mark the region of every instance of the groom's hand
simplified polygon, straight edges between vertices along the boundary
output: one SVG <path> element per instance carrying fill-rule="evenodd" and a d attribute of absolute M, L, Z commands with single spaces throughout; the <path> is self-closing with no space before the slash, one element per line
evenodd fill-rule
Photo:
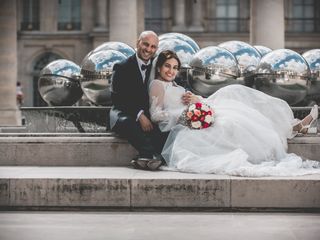
<path fill-rule="evenodd" d="M 142 113 L 139 118 L 139 122 L 143 130 L 143 131 L 148 132 L 152 130 L 153 130 L 153 126 L 151 121 Z"/>

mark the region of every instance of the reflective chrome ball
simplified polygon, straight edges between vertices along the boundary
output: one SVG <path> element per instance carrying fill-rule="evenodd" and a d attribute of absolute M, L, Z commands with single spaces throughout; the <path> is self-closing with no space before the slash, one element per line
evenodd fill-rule
<path fill-rule="evenodd" d="M 135 50 L 133 48 L 126 44 L 121 42 L 106 42 L 96 47 L 92 52 L 93 53 L 103 50 L 115 50 L 120 52 L 126 56 L 127 57 L 131 56 L 131 55 L 135 54 Z"/>
<path fill-rule="evenodd" d="M 291 50 L 287 49 L 279 49 L 271 52 L 265 55 L 261 60 L 256 70 L 255 85 L 257 89 L 262 91 L 273 96 L 281 98 L 287 101 L 291 105 L 297 104 L 303 100 L 306 96 L 308 87 L 310 83 L 310 71 L 307 63 L 303 57 L 299 54 Z"/>
<path fill-rule="evenodd" d="M 135 50 L 133 48 L 126 44 L 121 42 L 106 42 L 98 46 L 87 54 L 82 61 L 83 62 L 87 60 L 89 56 L 93 54 L 94 53 L 104 50 L 115 50 L 122 53 L 123 54 L 127 57 L 131 56 L 131 55 L 135 54 Z"/>
<path fill-rule="evenodd" d="M 164 39 L 159 41 L 159 47 L 157 51 L 157 55 L 161 52 L 165 50 L 171 50 L 175 52 L 178 56 L 181 62 L 181 67 L 184 68 L 188 68 L 189 66 L 189 64 L 194 54 L 196 53 L 194 49 L 186 42 L 182 40 L 178 39 L 171 39 L 167 38 L 169 39 Z"/>
<path fill-rule="evenodd" d="M 170 33 L 166 33 L 159 36 L 159 41 L 161 41 L 165 39 L 178 39 L 182 40 L 186 42 L 192 47 L 195 52 L 197 52 L 201 49 L 200 48 L 196 42 L 191 38 L 188 36 L 184 34 L 172 32 Z"/>
<path fill-rule="evenodd" d="M 311 77 L 312 81 L 320 81 L 320 49 L 314 49 L 306 52 L 302 55 L 307 62 L 309 66 L 311 74 Z"/>
<path fill-rule="evenodd" d="M 196 93 L 206 97 L 210 95 L 216 91 L 220 88 L 232 84 L 239 83 L 241 82 L 235 79 L 240 75 L 238 67 L 237 61 L 233 54 L 227 50 L 223 48 L 214 46 L 210 46 L 202 49 L 194 55 L 190 63 L 191 68 L 190 72 L 189 85 L 191 87 L 192 91 Z"/>
<path fill-rule="evenodd" d="M 269 47 L 259 45 L 255 45 L 254 48 L 257 49 L 258 53 L 259 52 L 261 56 L 262 57 L 268 53 L 272 51 L 272 49 L 268 48 Z"/>
<path fill-rule="evenodd" d="M 255 48 L 248 44 L 244 42 L 240 41 L 228 41 L 217 45 L 220 47 L 224 48 L 228 50 L 234 55 L 238 62 L 238 66 L 240 70 L 240 76 L 243 77 L 249 77 L 255 74 L 256 67 L 257 67 L 260 61 L 261 57 L 259 53 Z"/>
<path fill-rule="evenodd" d="M 306 52 L 302 55 L 307 62 L 309 66 L 311 75 L 310 76 L 311 84 L 307 94 L 308 99 L 312 101 L 316 101 L 319 105 L 320 101 L 320 49 L 314 49 Z"/>
<path fill-rule="evenodd" d="M 38 82 L 38 87 L 40 94 L 46 103 L 51 106 L 69 106 L 74 104 L 80 99 L 83 94 L 78 78 L 80 74 L 80 67 L 76 64 L 71 61 L 63 59 L 59 59 L 52 62 L 42 69 Z"/>
<path fill-rule="evenodd" d="M 84 59 L 81 65 L 81 81 L 80 79 L 82 89 L 88 99 L 92 102 L 97 105 L 106 105 L 111 104 L 111 93 L 110 89 L 111 85 L 111 77 L 113 72 L 113 68 L 114 64 L 124 61 L 127 57 L 119 51 L 113 50 L 102 50 L 92 54 L 87 58 Z"/>

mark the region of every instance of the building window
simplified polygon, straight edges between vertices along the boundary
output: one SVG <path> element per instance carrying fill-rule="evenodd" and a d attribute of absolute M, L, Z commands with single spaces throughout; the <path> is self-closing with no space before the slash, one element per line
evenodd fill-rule
<path fill-rule="evenodd" d="M 241 9 L 240 0 L 216 0 L 215 3 L 214 13 L 210 14 L 214 17 L 210 17 L 207 19 L 208 23 L 208 30 L 215 32 L 249 32 L 249 22 L 250 18 L 247 9 L 241 13 Z M 242 4 L 245 3 L 244 6 L 248 6 L 249 5 L 248 1 L 242 1 Z"/>
<path fill-rule="evenodd" d="M 291 8 L 289 13 L 287 14 L 289 15 L 286 19 L 286 31 L 289 32 L 319 32 L 320 30 L 320 26 L 319 16 L 320 18 L 319 9 L 319 2 L 314 0 L 293 0 L 292 3 L 292 8 Z"/>
<path fill-rule="evenodd" d="M 23 1 L 22 2 L 22 9 L 23 13 L 21 25 L 21 30 L 28 31 L 40 30 L 39 11 L 39 0 L 25 0 Z"/>
<path fill-rule="evenodd" d="M 150 30 L 152 30 L 158 33 L 167 31 L 168 27 L 169 19 L 167 18 L 163 18 L 162 13 L 162 1 L 160 0 L 146 0 L 144 1 L 145 13 L 145 29 Z"/>
<path fill-rule="evenodd" d="M 216 25 L 216 30 L 219 32 L 235 32 L 237 31 L 238 19 L 238 1 L 236 0 L 217 0 L 216 15 L 217 20 Z"/>
<path fill-rule="evenodd" d="M 35 63 L 33 69 L 33 106 L 38 107 L 42 106 L 46 106 L 48 105 L 42 98 L 38 90 L 38 82 L 41 70 L 47 65 L 51 62 L 58 59 L 62 59 L 62 57 L 56 54 L 49 52 L 47 52 L 40 56 L 40 57 Z"/>
<path fill-rule="evenodd" d="M 81 0 L 59 0 L 58 19 L 58 30 L 63 30 L 67 31 L 76 30 L 81 30 Z"/>

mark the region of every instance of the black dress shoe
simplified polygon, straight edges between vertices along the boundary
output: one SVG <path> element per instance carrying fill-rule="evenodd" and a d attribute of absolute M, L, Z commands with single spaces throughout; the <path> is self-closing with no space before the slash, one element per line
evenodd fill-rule
<path fill-rule="evenodd" d="M 138 155 L 132 159 L 131 163 L 135 169 L 148 170 L 154 171 L 158 169 L 162 164 L 163 166 L 165 162 L 164 160 L 160 154 L 155 155 L 149 156 L 143 155 Z"/>
<path fill-rule="evenodd" d="M 149 161 L 148 160 L 147 165 L 148 169 L 152 171 L 158 170 L 161 165 L 162 165 L 162 161 L 157 159 L 153 159 Z"/>
<path fill-rule="evenodd" d="M 137 164 L 137 160 L 133 159 L 132 158 L 131 162 L 130 162 L 133 167 L 133 168 L 138 169 L 141 167 Z"/>
<path fill-rule="evenodd" d="M 136 162 L 139 167 L 139 169 L 146 170 L 148 170 L 147 164 L 150 159 L 144 158 L 138 158 L 136 161 Z"/>

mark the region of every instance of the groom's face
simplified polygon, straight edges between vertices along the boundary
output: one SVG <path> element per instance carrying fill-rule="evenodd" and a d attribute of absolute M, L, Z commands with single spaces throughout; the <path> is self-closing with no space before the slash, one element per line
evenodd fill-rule
<path fill-rule="evenodd" d="M 145 36 L 139 40 L 138 39 L 137 46 L 137 53 L 138 57 L 146 62 L 153 57 L 158 48 L 158 43 L 159 41 L 157 36 L 151 34 Z"/>

